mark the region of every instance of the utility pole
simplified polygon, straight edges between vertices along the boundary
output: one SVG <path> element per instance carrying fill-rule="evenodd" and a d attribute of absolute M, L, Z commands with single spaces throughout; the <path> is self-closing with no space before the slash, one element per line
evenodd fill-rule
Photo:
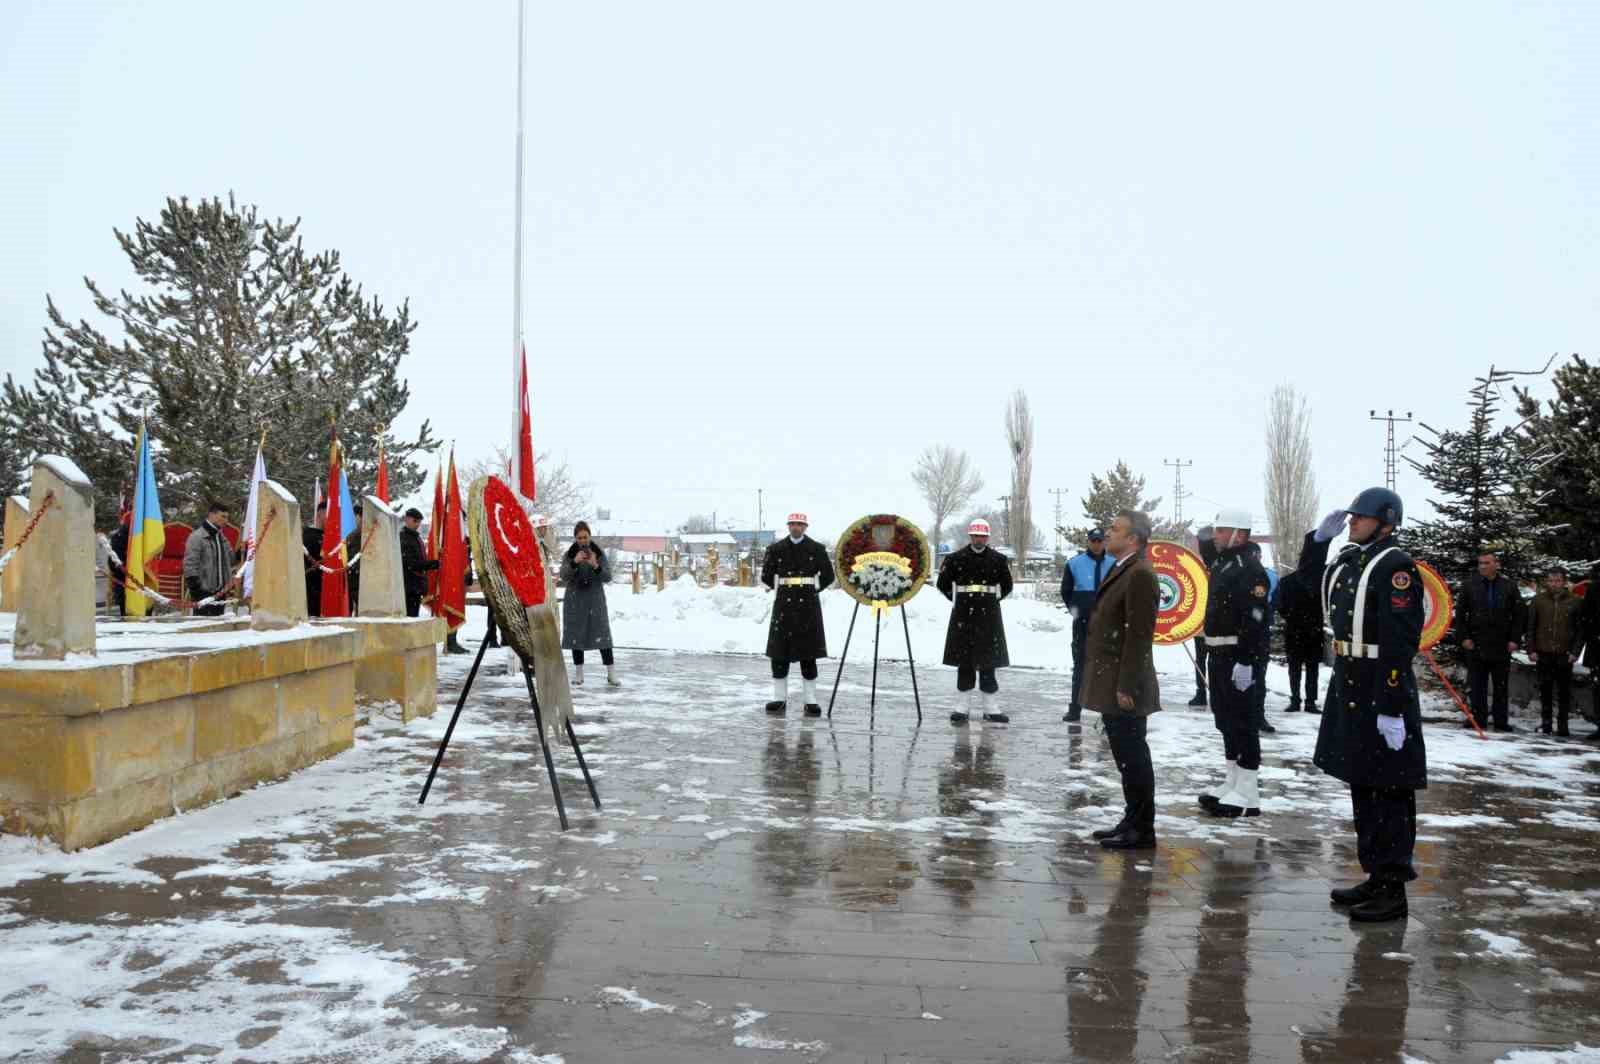
<path fill-rule="evenodd" d="M 1183 469 L 1193 467 L 1193 461 L 1179 458 L 1175 460 L 1165 460 L 1163 464 L 1175 470 L 1174 506 L 1174 522 L 1179 525 L 1183 525 L 1183 505 L 1186 495 L 1183 486 Z"/>
<path fill-rule="evenodd" d="M 1055 496 L 1054 516 L 1055 536 L 1055 553 L 1059 556 L 1062 552 L 1062 536 L 1060 531 L 1062 522 L 1062 509 L 1061 496 L 1067 493 L 1067 489 L 1048 489 L 1050 494 Z"/>
<path fill-rule="evenodd" d="M 1397 450 L 1395 442 L 1395 423 L 1409 423 L 1413 420 L 1411 411 L 1406 411 L 1404 416 L 1397 416 L 1392 409 L 1386 411 L 1386 415 L 1378 415 L 1375 410 L 1369 410 L 1369 420 L 1385 422 L 1387 427 L 1387 433 L 1385 453 L 1385 465 L 1386 487 L 1392 491 L 1396 489 L 1397 459 Z"/>
<path fill-rule="evenodd" d="M 763 490 L 758 488 L 758 511 L 757 534 L 757 541 L 761 531 L 765 529 L 764 520 L 764 509 Z"/>

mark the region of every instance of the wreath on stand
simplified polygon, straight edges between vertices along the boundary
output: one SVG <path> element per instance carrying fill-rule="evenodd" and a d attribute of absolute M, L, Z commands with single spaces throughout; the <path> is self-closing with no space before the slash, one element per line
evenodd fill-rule
<path fill-rule="evenodd" d="M 840 586 L 859 603 L 880 611 L 901 605 L 913 598 L 929 577 L 931 557 L 928 542 L 920 529 L 907 519 L 890 513 L 864 516 L 850 525 L 841 536 L 835 552 L 835 563 Z"/>

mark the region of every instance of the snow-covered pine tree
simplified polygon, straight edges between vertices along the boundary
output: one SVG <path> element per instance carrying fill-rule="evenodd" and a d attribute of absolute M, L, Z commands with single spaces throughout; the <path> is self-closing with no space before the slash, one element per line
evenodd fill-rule
<path fill-rule="evenodd" d="M 211 496 L 235 506 L 241 516 L 257 443 L 267 425 L 266 459 L 273 478 L 306 495 L 326 469 L 331 426 L 337 423 L 353 492 L 368 493 L 374 480 L 379 436 L 384 436 L 393 492 L 403 496 L 422 480 L 423 470 L 410 456 L 438 447 L 427 423 L 408 441 L 387 434 L 410 397 L 398 370 L 415 326 L 404 303 L 391 312 L 342 272 L 338 251 L 308 253 L 297 221 L 263 220 L 254 206 L 241 207 L 229 200 L 168 200 L 155 224 L 138 218 L 132 232 L 114 234 L 146 290 L 110 295 L 85 278 L 93 306 L 106 320 L 105 331 L 83 318 L 72 324 L 48 296 L 43 365 L 29 387 L 7 378 L 0 390 L 0 423 L 25 443 L 28 454 L 51 451 L 69 455 L 95 480 L 102 525 L 115 518 L 117 498 L 133 464 L 132 440 L 142 416 L 147 417 L 167 516 L 193 522 Z"/>
<path fill-rule="evenodd" d="M 1516 436 L 1519 458 L 1534 491 L 1546 496 L 1544 515 L 1555 527 L 1537 546 L 1544 553 L 1572 564 L 1575 574 L 1585 572 L 1600 553 L 1600 369 L 1574 353 L 1572 361 L 1554 370 L 1555 397 L 1541 405 L 1526 389 L 1517 389 L 1518 411 L 1524 421 Z"/>
<path fill-rule="evenodd" d="M 1156 517 L 1156 510 L 1162 501 L 1161 497 L 1144 498 L 1146 478 L 1135 474 L 1120 458 L 1104 477 L 1091 474 L 1090 494 L 1079 499 L 1086 525 L 1064 529 L 1065 538 L 1074 547 L 1080 550 L 1087 546 L 1087 535 L 1092 527 L 1107 528 L 1119 512 L 1125 509 L 1143 511 L 1152 517 L 1154 539 L 1181 541 L 1188 535 L 1191 522 L 1186 520 L 1180 523 Z"/>
<path fill-rule="evenodd" d="M 1419 422 L 1432 439 L 1416 437 L 1428 452 L 1426 461 L 1406 458 L 1429 483 L 1436 494 L 1429 500 L 1437 513 L 1433 519 L 1416 523 L 1405 537 L 1409 551 L 1438 568 L 1450 582 L 1458 585 L 1474 571 L 1477 554 L 1486 549 L 1501 553 L 1503 570 L 1513 579 L 1529 579 L 1547 563 L 1539 545 L 1552 533 L 1546 494 L 1533 488 L 1527 463 L 1547 460 L 1547 451 L 1530 452 L 1518 447 L 1519 425 L 1499 425 L 1504 386 L 1518 376 L 1534 376 L 1544 371 L 1510 371 L 1490 367 L 1469 392 L 1470 421 L 1464 430 L 1440 430 Z"/>

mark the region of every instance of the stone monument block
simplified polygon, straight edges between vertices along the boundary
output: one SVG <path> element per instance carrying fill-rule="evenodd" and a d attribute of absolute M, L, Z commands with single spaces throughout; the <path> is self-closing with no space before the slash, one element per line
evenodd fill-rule
<path fill-rule="evenodd" d="M 251 609 L 251 627 L 256 630 L 292 628 L 308 619 L 300 510 L 295 497 L 275 481 L 265 480 L 257 488 L 257 526 L 252 533 L 257 543 L 253 566 Z"/>
<path fill-rule="evenodd" d="M 20 554 L 27 553 L 18 592 L 14 655 L 17 660 L 37 659 L 60 660 L 70 655 L 93 655 L 95 651 L 95 557 L 93 485 L 70 459 L 60 456 L 40 456 L 33 465 L 30 511 L 40 519 Z"/>
<path fill-rule="evenodd" d="M 7 497 L 4 512 L 4 542 L 0 546 L 0 557 L 4 555 L 16 546 L 28 524 L 31 515 L 28 500 L 20 496 Z M 0 578 L 0 612 L 16 612 L 20 595 L 22 574 L 25 564 L 20 551 L 11 556 Z"/>
<path fill-rule="evenodd" d="M 364 617 L 402 617 L 406 615 L 403 572 L 400 550 L 401 516 L 375 496 L 365 497 L 361 513 L 361 544 L 359 616 Z"/>

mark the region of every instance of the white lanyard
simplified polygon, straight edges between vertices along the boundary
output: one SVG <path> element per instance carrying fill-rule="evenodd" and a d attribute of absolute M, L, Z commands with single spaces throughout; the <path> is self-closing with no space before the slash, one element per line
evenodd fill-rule
<path fill-rule="evenodd" d="M 1372 573 L 1382 559 L 1400 548 L 1391 546 L 1372 558 L 1364 568 L 1357 586 L 1353 609 L 1351 641 L 1359 650 L 1363 644 L 1366 599 Z M 1330 605 L 1331 594 L 1340 574 L 1347 563 L 1343 561 L 1332 570 L 1323 587 L 1324 629 L 1333 636 Z"/>

